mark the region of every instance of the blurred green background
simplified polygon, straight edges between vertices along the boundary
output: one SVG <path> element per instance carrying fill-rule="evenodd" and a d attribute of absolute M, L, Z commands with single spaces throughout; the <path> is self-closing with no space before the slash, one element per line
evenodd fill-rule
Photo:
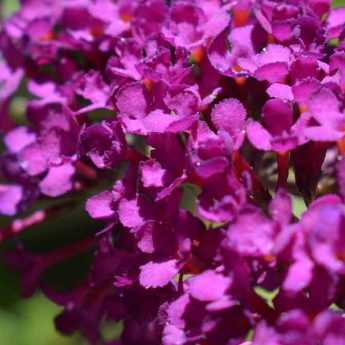
<path fill-rule="evenodd" d="M 345 6 L 345 0 L 334 0 L 333 3 L 333 5 L 334 7 L 338 7 Z"/>
<path fill-rule="evenodd" d="M 20 297 L 18 277 L 6 269 L 4 265 L 0 263 L 0 345 L 80 345 L 85 344 L 78 334 L 73 337 L 64 337 L 56 332 L 52 321 L 54 317 L 61 309 L 50 302 L 40 294 L 36 294 L 34 297 L 24 301 Z M 44 227 L 36 226 L 25 238 L 26 242 L 32 247 L 54 247 L 58 243 L 69 242 L 85 236 L 86 233 L 92 233 L 98 225 L 90 221 L 82 211 L 81 207 L 75 208 L 66 215 L 62 213 Z M 83 268 L 87 267 L 89 258 L 86 254 L 85 257 L 75 259 L 68 263 L 68 270 L 65 265 L 58 267 L 52 272 L 48 272 L 46 279 L 52 281 L 59 286 L 64 287 L 64 282 L 56 281 L 61 275 L 66 279 L 72 282 L 80 280 L 85 274 Z M 7 17 L 18 8 L 18 0 L 0 0 L 0 13 L 2 18 Z M 301 198 L 294 200 L 295 215 L 298 215 L 305 209 Z M 68 238 L 59 238 L 59 227 L 62 223 L 64 227 L 64 234 L 69 234 Z M 334 0 L 334 6 L 345 6 L 345 0 Z M 40 236 L 32 235 L 34 233 Z"/>

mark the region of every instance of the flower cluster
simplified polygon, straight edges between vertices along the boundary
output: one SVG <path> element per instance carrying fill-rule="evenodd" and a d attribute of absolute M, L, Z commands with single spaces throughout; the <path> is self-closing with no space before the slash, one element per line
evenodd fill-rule
<path fill-rule="evenodd" d="M 55 320 L 57 328 L 66 335 L 79 330 L 92 344 L 125 345 L 245 345 L 333 345 L 345 343 L 345 319 L 342 315 L 345 300 L 345 136 L 345 9 L 331 9 L 330 0 L 117 0 L 22 0 L 21 9 L 3 23 L 0 38 L 0 126 L 5 147 L 1 156 L 0 214 L 16 218 L 0 234 L 0 240 L 17 237 L 16 248 L 4 256 L 9 265 L 21 273 L 23 296 L 30 297 L 38 287 L 64 310 Z M 85 210 L 91 218 L 103 224 L 96 234 L 44 254 L 28 251 L 17 236 L 35 224 L 45 222 L 56 208 L 68 212 L 65 194 L 76 201 L 86 197 Z M 93 258 L 87 277 L 75 287 L 62 292 L 42 283 L 42 276 L 48 268 L 91 249 Z M 23 89 L 27 95 L 24 122 L 18 125 L 11 114 L 13 101 Z M 105 322 L 117 322 L 122 332 L 116 340 L 102 339 L 102 328 Z M 294 214 L 293 201 L 302 197 L 308 206 L 302 216 Z M 55 197 L 59 205 L 50 208 L 40 201 Z"/>

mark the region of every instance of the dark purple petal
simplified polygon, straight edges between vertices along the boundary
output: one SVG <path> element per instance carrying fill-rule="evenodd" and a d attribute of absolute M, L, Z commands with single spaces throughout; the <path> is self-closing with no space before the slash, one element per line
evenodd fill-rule
<path fill-rule="evenodd" d="M 288 103 L 283 101 L 279 99 L 274 99 L 267 101 L 263 108 L 263 121 L 266 127 L 272 136 L 280 135 L 284 132 L 286 132 L 291 128 L 293 121 L 293 116 L 291 107 Z"/>

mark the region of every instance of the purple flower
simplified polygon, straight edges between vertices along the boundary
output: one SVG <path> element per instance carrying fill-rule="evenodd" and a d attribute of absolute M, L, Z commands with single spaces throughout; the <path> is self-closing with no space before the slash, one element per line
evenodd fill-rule
<path fill-rule="evenodd" d="M 288 74 L 292 58 L 291 52 L 289 48 L 279 45 L 272 45 L 274 44 L 268 46 L 260 53 L 250 58 L 239 58 L 239 66 L 245 71 L 249 73 L 259 80 L 265 80 L 269 82 L 269 83 L 284 82 L 286 77 Z"/>
<path fill-rule="evenodd" d="M 312 321 L 302 312 L 298 310 L 293 310 L 288 313 L 279 319 L 275 328 L 272 328 L 266 325 L 260 324 L 257 329 L 256 334 L 254 338 L 253 345 L 274 344 L 290 345 L 298 343 L 305 345 L 313 344 L 316 342 L 320 342 L 328 345 L 335 344 L 339 344 L 344 341 L 344 337 L 342 333 L 344 328 L 344 321 L 341 315 L 327 311 L 325 311 L 317 315 L 314 321 Z"/>
<path fill-rule="evenodd" d="M 1 185 L 0 190 L 0 213 L 4 215 L 11 216 L 15 215 L 18 211 L 18 207 L 23 197 L 23 191 L 20 185 Z"/>
<path fill-rule="evenodd" d="M 239 215 L 237 221 L 233 224 L 231 224 L 227 232 L 227 238 L 226 245 L 234 251 L 239 253 L 244 256 L 255 257 L 260 257 L 262 258 L 271 256 L 273 253 L 274 242 L 277 230 L 272 222 L 267 219 L 257 211 L 245 213 L 245 211 Z"/>
<path fill-rule="evenodd" d="M 176 2 L 170 9 L 170 16 L 167 27 L 163 29 L 163 33 L 167 40 L 171 42 L 176 47 L 184 47 L 190 50 L 206 44 L 207 40 L 218 35 L 228 24 L 230 19 L 224 8 L 223 10 L 218 3 L 212 4 L 208 4 L 204 1 L 204 7 L 195 5 L 187 2 L 182 1 L 180 2 Z"/>
<path fill-rule="evenodd" d="M 308 127 L 305 131 L 306 136 L 316 141 L 336 141 L 342 138 L 343 134 L 342 130 L 344 125 L 344 115 L 339 108 L 340 104 L 333 92 L 327 88 L 323 88 L 309 98 L 309 110 L 313 118 L 317 123 L 316 125 Z"/>
<path fill-rule="evenodd" d="M 213 123 L 218 130 L 223 130 L 229 134 L 233 150 L 238 150 L 242 144 L 244 140 L 246 111 L 242 105 L 238 100 L 234 99 L 229 99 L 223 101 L 215 106 L 211 115 Z"/>
<path fill-rule="evenodd" d="M 343 25 L 345 21 L 345 12 L 344 8 L 337 8 L 339 9 L 334 9 L 330 14 L 327 20 L 327 34 L 328 38 L 338 38 L 343 31 Z"/>
<path fill-rule="evenodd" d="M 109 108 L 108 103 L 110 92 L 109 86 L 104 82 L 101 75 L 95 71 L 91 71 L 86 74 L 82 75 L 76 83 L 76 94 L 77 94 L 87 100 L 91 103 L 90 105 L 82 108 L 77 112 L 79 114 L 101 108 Z"/>
<path fill-rule="evenodd" d="M 124 158 L 126 150 L 126 144 L 123 132 L 120 123 L 113 121 L 115 122 L 104 122 L 91 125 L 83 129 L 80 134 L 80 152 L 87 155 L 96 166 L 96 167 L 101 169 L 114 167 Z"/>
<path fill-rule="evenodd" d="M 6 131 L 11 128 L 12 124 L 8 112 L 9 112 L 8 108 L 10 99 L 17 89 L 23 77 L 23 69 L 19 68 L 13 71 L 11 69 L 6 63 L 1 61 L 0 64 L 0 83 L 1 87 L 0 92 L 0 128 L 1 132 Z"/>
<path fill-rule="evenodd" d="M 140 267 L 141 272 L 139 278 L 140 284 L 146 288 L 153 288 L 162 287 L 169 283 L 174 277 L 178 272 L 178 268 L 176 265 L 176 260 L 167 261 L 160 263 L 156 263 L 150 262 Z"/>
<path fill-rule="evenodd" d="M 248 122 L 247 127 L 247 135 L 249 140 L 256 148 L 267 151 L 274 151 L 280 153 L 284 153 L 289 151 L 306 142 L 303 135 L 305 126 L 303 117 L 294 124 L 292 107 L 288 102 L 280 99 L 271 99 L 266 102 L 263 108 L 262 120 L 263 126 L 260 122 L 252 121 Z"/>
<path fill-rule="evenodd" d="M 15 239 L 16 248 L 5 253 L 4 257 L 9 266 L 21 274 L 22 296 L 29 297 L 40 287 L 47 297 L 63 308 L 55 320 L 56 328 L 66 336 L 79 331 L 91 345 L 269 345 L 315 344 L 336 345 L 345 343 L 343 318 L 345 258 L 344 233 L 344 177 L 345 37 L 343 9 L 333 10 L 329 0 L 287 1 L 153 0 L 80 0 L 76 1 L 22 0 L 20 9 L 12 16 L 4 20 L 0 34 L 0 125 L 4 144 L 0 159 L 0 214 L 8 217 L 0 232 L 0 240 Z M 82 226 L 74 242 L 31 251 L 21 235 L 39 222 L 48 232 L 51 219 L 57 212 L 68 215 L 72 206 L 84 205 L 84 215 L 95 221 L 92 229 Z M 86 255 L 90 259 L 83 276 L 71 288 L 63 276 L 56 277 L 64 291 L 45 278 L 46 271 L 76 256 Z M 24 116 L 20 119 L 12 117 L 17 95 L 25 98 Z M 104 340 L 104 326 L 115 324 L 120 334 Z"/>
<path fill-rule="evenodd" d="M 226 290 L 230 287 L 231 283 L 231 279 L 215 273 L 216 272 L 209 270 L 211 271 L 206 271 L 197 276 L 192 278 L 189 282 L 189 292 L 192 297 L 200 301 L 207 302 L 213 302 L 222 299 L 225 295 Z M 212 286 L 212 289 L 209 287 Z"/>

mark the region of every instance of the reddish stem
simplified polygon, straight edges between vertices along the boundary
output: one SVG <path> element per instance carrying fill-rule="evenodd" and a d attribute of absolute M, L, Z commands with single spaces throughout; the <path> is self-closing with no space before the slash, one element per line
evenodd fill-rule
<path fill-rule="evenodd" d="M 338 139 L 337 144 L 338 150 L 340 154 L 340 155 L 345 156 L 345 138 L 343 138 L 339 140 Z"/>
<path fill-rule="evenodd" d="M 90 180 L 96 180 L 97 178 L 97 171 L 92 167 L 80 161 L 79 160 L 76 164 L 76 168 L 77 172 L 78 173 L 84 177 Z"/>
<path fill-rule="evenodd" d="M 141 153 L 132 148 L 128 148 L 126 152 L 125 159 L 126 160 L 131 162 L 135 164 L 137 164 L 141 161 L 143 160 L 147 160 L 147 157 Z"/>
<path fill-rule="evenodd" d="M 249 173 L 253 190 L 254 197 L 259 201 L 265 201 L 270 200 L 270 196 L 261 183 L 256 174 L 250 165 L 242 155 L 237 151 L 236 151 L 232 153 L 232 158 L 236 175 L 240 180 L 245 172 Z"/>
<path fill-rule="evenodd" d="M 273 322 L 277 319 L 277 314 L 275 310 L 269 307 L 265 301 L 261 299 L 258 295 L 252 291 L 250 291 L 252 290 L 248 291 L 245 297 L 245 302 L 248 306 L 251 311 L 258 314 L 259 315 L 264 319 L 269 322 Z"/>
<path fill-rule="evenodd" d="M 0 243 L 15 236 L 17 236 L 26 230 L 37 224 L 41 223 L 49 219 L 54 215 L 60 212 L 58 211 L 64 210 L 68 207 L 70 207 L 73 202 L 69 202 L 58 206 L 54 206 L 50 208 L 43 210 L 36 211 L 26 217 L 22 218 L 17 218 L 10 224 L 4 228 L 0 230 Z"/>
<path fill-rule="evenodd" d="M 59 248 L 54 251 L 50 252 L 44 256 L 45 260 L 45 267 L 47 268 L 51 266 L 55 265 L 60 262 L 70 259 L 72 257 L 76 256 L 85 252 L 94 246 L 99 240 L 94 236 L 92 236 L 74 243 L 64 246 L 66 247 Z"/>
<path fill-rule="evenodd" d="M 0 231 L 0 242 L 4 241 L 8 239 L 21 233 L 28 228 L 36 224 L 41 223 L 45 218 L 46 220 L 47 212 L 45 211 L 39 210 L 41 211 L 37 211 L 26 217 L 21 219 L 17 219 L 13 221 L 10 225 Z"/>
<path fill-rule="evenodd" d="M 289 171 L 289 152 L 285 152 L 287 153 L 277 153 L 278 176 L 277 187 L 277 189 L 282 188 L 286 188 Z"/>

